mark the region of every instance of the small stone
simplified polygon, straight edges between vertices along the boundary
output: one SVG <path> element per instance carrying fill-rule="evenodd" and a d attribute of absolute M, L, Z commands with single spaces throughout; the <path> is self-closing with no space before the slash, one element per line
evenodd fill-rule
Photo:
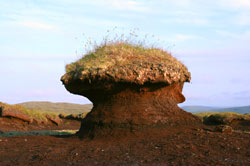
<path fill-rule="evenodd" d="M 216 127 L 215 131 L 223 133 L 232 133 L 233 131 L 232 127 L 227 125 L 220 125 Z"/>

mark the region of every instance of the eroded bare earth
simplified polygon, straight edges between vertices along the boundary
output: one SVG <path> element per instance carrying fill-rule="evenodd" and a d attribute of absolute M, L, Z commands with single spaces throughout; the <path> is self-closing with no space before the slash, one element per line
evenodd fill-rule
<path fill-rule="evenodd" d="M 121 137 L 112 137 L 100 138 L 91 140 L 86 138 L 81 140 L 77 136 L 67 137 L 43 136 L 28 136 L 6 137 L 0 137 L 0 165 L 88 165 L 158 165 L 216 165 L 242 165 L 246 166 L 250 164 L 250 133 L 234 132 L 230 134 L 217 132 L 213 132 L 213 127 L 209 126 L 194 126 L 192 127 L 183 127 L 147 130 Z"/>

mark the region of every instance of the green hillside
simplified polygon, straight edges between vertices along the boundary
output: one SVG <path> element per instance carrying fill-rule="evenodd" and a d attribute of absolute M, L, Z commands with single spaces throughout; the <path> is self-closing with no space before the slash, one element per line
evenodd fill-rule
<path fill-rule="evenodd" d="M 40 110 L 52 112 L 57 113 L 74 114 L 79 114 L 85 112 L 89 112 L 91 110 L 92 106 L 92 104 L 82 104 L 84 105 L 78 104 L 65 103 L 61 103 L 43 102 L 25 102 L 23 103 L 19 103 L 19 105 L 21 105 L 28 109 Z"/>

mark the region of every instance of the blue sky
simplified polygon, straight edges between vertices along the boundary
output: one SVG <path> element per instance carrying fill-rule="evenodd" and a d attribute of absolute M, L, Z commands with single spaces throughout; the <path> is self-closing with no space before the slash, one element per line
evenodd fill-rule
<path fill-rule="evenodd" d="M 64 74 L 65 65 L 78 59 L 84 54 L 84 43 L 89 37 L 93 40 L 100 41 L 102 37 L 106 35 L 106 31 L 117 27 L 115 34 L 127 33 L 132 29 L 136 28 L 139 35 L 150 34 L 156 37 L 148 40 L 149 44 L 155 44 L 167 50 L 184 63 L 189 69 L 192 75 L 192 80 L 190 84 L 186 83 L 183 92 L 186 97 L 186 101 L 183 105 L 233 106 L 250 105 L 250 18 L 250 0 L 212 0 L 208 1 L 198 0 L 180 0 L 176 1 L 164 0 L 93 0 L 89 1 L 63 0 L 0 0 L 0 101 L 12 104 L 27 101 L 46 101 L 59 102 L 90 103 L 86 98 L 68 93 L 60 81 L 60 77 Z"/>

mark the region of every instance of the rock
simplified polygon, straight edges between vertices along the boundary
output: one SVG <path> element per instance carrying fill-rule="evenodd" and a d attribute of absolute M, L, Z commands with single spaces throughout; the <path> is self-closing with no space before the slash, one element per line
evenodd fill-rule
<path fill-rule="evenodd" d="M 232 127 L 227 125 L 220 125 L 216 127 L 215 130 L 215 131 L 223 133 L 232 133 L 233 131 Z"/>
<path fill-rule="evenodd" d="M 213 115 L 211 115 L 207 117 L 204 121 L 205 124 L 212 125 L 217 125 L 226 124 L 224 122 L 224 118 L 219 116 Z"/>
<path fill-rule="evenodd" d="M 201 122 L 200 119 L 194 116 L 190 113 L 184 111 L 176 105 L 186 100 L 182 93 L 183 84 L 190 81 L 191 77 L 186 67 L 169 54 L 161 55 L 154 55 L 153 61 L 150 56 L 142 56 L 135 54 L 129 55 L 119 55 L 113 56 L 99 55 L 108 59 L 107 62 L 117 61 L 115 64 L 110 64 L 106 68 L 95 66 L 95 68 L 89 68 L 85 69 L 89 62 L 83 58 L 84 63 L 80 67 L 80 62 L 75 62 L 75 70 L 71 70 L 62 76 L 61 80 L 68 91 L 72 93 L 84 96 L 93 102 L 93 108 L 82 121 L 81 127 L 78 133 L 80 136 L 97 137 L 107 136 L 116 134 L 121 135 L 127 132 L 132 132 L 148 128 L 185 125 L 193 125 Z M 98 63 L 91 62 L 96 65 Z"/>
<path fill-rule="evenodd" d="M 41 124 L 47 124 L 47 120 L 46 118 L 46 123 L 45 122 L 45 120 L 44 119 L 34 118 L 33 119 L 33 124 L 41 126 L 39 125 L 43 125 Z"/>
<path fill-rule="evenodd" d="M 65 119 L 67 116 L 66 114 L 61 113 L 60 115 L 59 113 L 59 118 Z"/>
<path fill-rule="evenodd" d="M 59 116 L 55 115 L 55 116 L 47 114 L 46 117 L 46 118 L 57 125 L 59 125 L 63 122 L 62 121 Z"/>
<path fill-rule="evenodd" d="M 0 107 L 0 116 L 5 117 L 11 117 L 15 118 L 28 122 L 28 123 L 32 123 L 32 118 L 31 118 L 27 115 L 23 113 L 20 109 L 16 108 L 1 106 Z"/>

